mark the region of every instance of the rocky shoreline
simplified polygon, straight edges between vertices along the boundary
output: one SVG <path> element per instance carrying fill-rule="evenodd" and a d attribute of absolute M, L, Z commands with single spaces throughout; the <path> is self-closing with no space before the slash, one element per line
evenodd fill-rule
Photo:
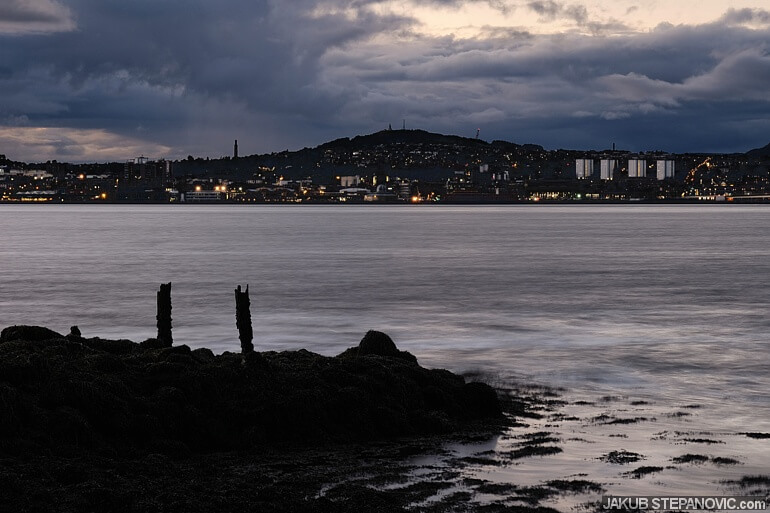
<path fill-rule="evenodd" d="M 82 337 L 77 330 L 65 336 L 41 327 L 15 326 L 1 331 L 0 341 L 0 512 L 147 512 L 294 512 L 514 512 L 599 511 L 603 494 L 708 493 L 770 497 L 770 481 L 764 461 L 770 432 L 706 428 L 700 420 L 705 408 L 695 403 L 655 403 L 648 398 L 586 394 L 491 378 L 494 390 L 477 377 L 459 376 L 445 370 L 422 368 L 412 354 L 400 351 L 387 335 L 369 331 L 359 345 L 331 358 L 306 351 L 223 353 L 168 344 L 152 338 L 141 343 Z"/>
<path fill-rule="evenodd" d="M 370 330 L 358 345 L 333 358 L 303 350 L 215 354 L 207 349 L 192 349 L 184 345 L 168 347 L 152 338 L 141 343 L 82 337 L 76 329 L 66 336 L 38 326 L 13 326 L 3 330 L 0 339 L 0 486 L 7 491 L 3 507 L 11 510 L 108 511 L 238 511 L 258 505 L 260 511 L 344 510 L 372 502 L 371 489 L 350 490 L 342 501 L 316 497 L 319 486 L 338 475 L 355 471 L 362 456 L 396 462 L 398 455 L 417 452 L 449 436 L 476 432 L 490 437 L 511 423 L 514 414 L 524 412 L 522 403 L 501 397 L 492 387 L 443 370 L 422 368 L 412 354 L 398 350 L 388 335 Z M 405 505 L 398 500 L 387 500 L 383 512 Z"/>

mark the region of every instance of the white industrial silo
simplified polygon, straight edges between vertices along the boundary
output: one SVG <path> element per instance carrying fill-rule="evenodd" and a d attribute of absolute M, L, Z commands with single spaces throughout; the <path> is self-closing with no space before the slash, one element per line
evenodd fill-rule
<path fill-rule="evenodd" d="M 664 180 L 669 178 L 673 178 L 675 173 L 675 164 L 674 160 L 657 160 L 657 180 Z"/>
<path fill-rule="evenodd" d="M 618 167 L 618 160 L 614 159 L 602 159 L 600 162 L 600 178 L 603 180 L 612 180 L 616 171 Z"/>
<path fill-rule="evenodd" d="M 584 179 L 589 177 L 593 175 L 594 169 L 594 163 L 593 159 L 576 159 L 576 165 L 575 163 L 576 173 L 576 177 L 579 179 Z"/>
<path fill-rule="evenodd" d="M 646 177 L 647 168 L 647 164 L 645 159 L 634 158 L 628 160 L 628 178 L 642 177 Z"/>

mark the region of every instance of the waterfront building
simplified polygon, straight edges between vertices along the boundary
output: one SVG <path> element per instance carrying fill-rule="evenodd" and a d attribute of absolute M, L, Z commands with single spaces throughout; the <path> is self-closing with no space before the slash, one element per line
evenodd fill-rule
<path fill-rule="evenodd" d="M 340 179 L 340 187 L 344 188 L 353 187 L 357 187 L 361 182 L 360 175 L 355 175 L 353 176 L 342 176 L 338 179 Z"/>
<path fill-rule="evenodd" d="M 182 195 L 182 202 L 192 203 L 209 202 L 216 202 L 222 200 L 222 194 L 220 191 L 208 190 L 195 190 L 193 191 L 188 191 Z"/>
<path fill-rule="evenodd" d="M 593 159 L 576 159 L 576 177 L 579 179 L 583 179 L 588 178 L 593 175 L 594 169 L 594 163 Z"/>
<path fill-rule="evenodd" d="M 601 159 L 600 164 L 600 178 L 603 180 L 613 180 L 615 173 L 618 168 L 618 159 Z"/>
<path fill-rule="evenodd" d="M 662 181 L 666 179 L 673 178 L 675 173 L 675 160 L 657 160 L 657 179 Z"/>
<path fill-rule="evenodd" d="M 646 177 L 647 169 L 647 164 L 646 159 L 633 158 L 628 160 L 628 178 L 639 178 Z"/>

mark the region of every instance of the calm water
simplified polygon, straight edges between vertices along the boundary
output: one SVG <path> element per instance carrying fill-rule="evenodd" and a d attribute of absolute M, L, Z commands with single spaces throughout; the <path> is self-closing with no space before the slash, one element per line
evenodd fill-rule
<path fill-rule="evenodd" d="M 464 370 L 477 367 L 514 375 L 541 377 L 571 385 L 589 383 L 654 389 L 655 393 L 690 394 L 715 398 L 740 397 L 741 401 L 770 407 L 767 395 L 770 336 L 770 208 L 758 206 L 443 207 L 439 208 L 390 207 L 80 206 L 1 207 L 2 244 L 0 248 L 0 324 L 41 324 L 66 333 L 71 325 L 78 324 L 85 336 L 121 337 L 141 340 L 155 335 L 155 293 L 160 282 L 172 281 L 175 341 L 220 350 L 240 350 L 234 320 L 234 286 L 250 284 L 256 344 L 263 349 L 305 348 L 333 355 L 358 342 L 366 329 L 380 329 L 430 364 Z"/>
<path fill-rule="evenodd" d="M 155 335 L 155 293 L 160 282 L 172 281 L 175 343 L 239 351 L 232 293 L 236 284 L 250 285 L 256 346 L 260 349 L 304 348 L 331 356 L 357 343 L 368 328 L 388 332 L 400 347 L 415 353 L 423 364 L 461 371 L 480 369 L 504 379 L 527 379 L 566 387 L 576 393 L 610 393 L 649 398 L 664 404 L 701 404 L 708 408 L 698 422 L 737 431 L 770 431 L 770 355 L 770 208 L 763 206 L 634 206 L 379 207 L 102 206 L 1 206 L 2 244 L 0 248 L 0 325 L 41 324 L 65 333 L 75 323 L 85 335 L 141 340 Z"/>

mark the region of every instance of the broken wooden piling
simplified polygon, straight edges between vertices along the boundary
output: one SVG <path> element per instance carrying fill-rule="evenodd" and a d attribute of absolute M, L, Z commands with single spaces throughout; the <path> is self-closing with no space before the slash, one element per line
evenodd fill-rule
<path fill-rule="evenodd" d="M 245 291 L 242 292 L 239 284 L 235 290 L 236 310 L 236 323 L 239 333 L 239 337 L 243 354 L 253 353 L 254 347 L 252 342 L 253 338 L 253 334 L 250 311 L 250 303 L 247 284 Z"/>
<path fill-rule="evenodd" d="M 166 347 L 171 347 L 173 343 L 172 335 L 171 300 L 171 282 L 165 284 L 161 284 L 157 296 L 157 317 L 156 315 L 158 333 L 156 338 Z"/>

